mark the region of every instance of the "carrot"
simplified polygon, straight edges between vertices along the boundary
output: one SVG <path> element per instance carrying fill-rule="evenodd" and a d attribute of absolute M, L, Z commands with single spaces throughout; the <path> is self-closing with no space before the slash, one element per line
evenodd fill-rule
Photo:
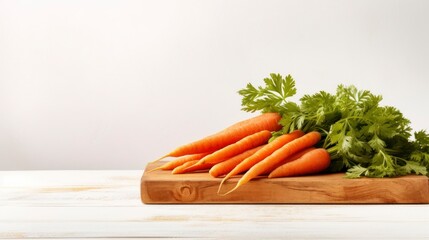
<path fill-rule="evenodd" d="M 184 163 L 195 160 L 199 160 L 210 153 L 197 153 L 199 154 L 184 155 L 186 156 L 179 157 L 162 165 L 162 166 L 155 168 L 147 172 L 150 172 L 158 170 L 172 170 L 177 167 L 184 164 Z"/>
<path fill-rule="evenodd" d="M 272 137 L 271 132 L 267 130 L 265 130 L 255 133 L 244 138 L 213 153 L 204 157 L 200 160 L 198 164 L 204 164 L 208 163 L 213 165 L 229 159 L 234 156 L 244 152 L 248 150 L 264 144 Z"/>
<path fill-rule="evenodd" d="M 149 170 L 148 173 L 153 171 L 160 170 L 172 170 L 177 167 L 184 164 L 186 162 L 194 160 L 198 160 L 211 153 L 198 153 L 200 154 L 195 154 L 187 155 L 180 157 L 177 158 L 162 165 L 162 166 Z"/>
<path fill-rule="evenodd" d="M 207 163 L 199 164 L 199 163 L 198 159 L 197 161 L 193 161 L 193 164 L 187 166 L 181 169 L 176 171 L 175 174 L 180 173 L 189 173 L 202 170 L 209 170 L 213 165 L 214 164 Z"/>
<path fill-rule="evenodd" d="M 268 178 L 285 177 L 313 174 L 318 173 L 327 169 L 330 164 L 330 156 L 327 150 L 321 148 L 317 148 L 305 154 L 300 158 L 294 161 L 286 163 L 280 166 L 273 171 L 269 174 Z"/>
<path fill-rule="evenodd" d="M 230 126 L 221 131 L 214 134 L 190 143 L 180 146 L 169 153 L 158 159 L 154 161 L 154 162 L 162 159 L 166 157 L 179 157 L 185 155 L 208 152 L 212 152 L 218 150 L 236 142 L 245 137 L 263 130 L 274 131 L 281 129 L 281 127 L 278 122 L 281 118 L 280 114 L 276 113 L 265 113 L 246 120 L 241 121 Z"/>
<path fill-rule="evenodd" d="M 172 171 L 173 174 L 178 174 L 183 173 L 183 170 L 190 166 L 191 166 L 198 162 L 200 160 L 194 160 L 186 162 L 185 163 L 179 166 L 175 167 Z"/>
<path fill-rule="evenodd" d="M 298 138 L 303 136 L 305 134 L 301 130 L 297 130 L 287 134 L 285 134 L 276 138 L 276 139 L 266 145 L 261 149 L 251 156 L 244 160 L 236 166 L 233 170 L 229 172 L 221 182 L 219 188 L 218 192 L 219 192 L 224 182 L 231 177 L 248 170 L 253 166 L 264 159 L 283 146 L 288 143 Z"/>
<path fill-rule="evenodd" d="M 303 136 L 293 140 L 290 142 L 284 145 L 263 160 L 253 166 L 243 175 L 234 188 L 226 193 L 222 194 L 223 195 L 229 194 L 247 182 L 265 172 L 273 166 L 276 165 L 284 159 L 298 152 L 314 145 L 320 141 L 321 137 L 319 132 L 314 131 L 308 133 Z"/>
<path fill-rule="evenodd" d="M 237 165 L 241 162 L 248 157 L 252 155 L 264 146 L 263 144 L 262 146 L 257 147 L 246 151 L 231 158 L 225 161 L 218 163 L 212 167 L 210 168 L 209 173 L 211 176 L 216 177 L 221 176 L 228 173 Z"/>
<path fill-rule="evenodd" d="M 294 161 L 298 159 L 304 155 L 305 154 L 315 149 L 317 149 L 313 147 L 309 147 L 311 148 L 308 148 L 296 153 L 289 157 L 283 160 L 277 164 L 272 166 L 272 167 L 265 172 L 264 171 L 264 175 L 269 175 L 273 170 L 282 165 L 289 162 Z"/>

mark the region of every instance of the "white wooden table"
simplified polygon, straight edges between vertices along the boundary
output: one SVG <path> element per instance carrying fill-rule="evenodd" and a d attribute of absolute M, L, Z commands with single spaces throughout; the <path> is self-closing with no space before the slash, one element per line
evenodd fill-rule
<path fill-rule="evenodd" d="M 222 239 L 240 238 L 265 239 L 429 239 L 429 204 L 410 205 L 243 205 L 143 205 L 139 197 L 139 184 L 142 171 L 130 171 L 0 171 L 0 239 L 83 239 L 94 238 L 99 239 L 146 238 L 174 238 L 197 239 L 207 238 Z"/>

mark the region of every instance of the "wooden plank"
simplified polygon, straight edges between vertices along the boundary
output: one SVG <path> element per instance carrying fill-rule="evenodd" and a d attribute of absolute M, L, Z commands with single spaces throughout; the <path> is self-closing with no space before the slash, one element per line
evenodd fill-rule
<path fill-rule="evenodd" d="M 342 173 L 273 179 L 261 178 L 254 180 L 228 195 L 222 196 L 217 193 L 221 178 L 213 178 L 207 173 L 173 174 L 169 171 L 148 171 L 158 166 L 164 162 L 148 163 L 141 180 L 141 198 L 143 203 L 264 203 L 429 203 L 429 182 L 427 177 L 412 175 L 394 178 L 377 179 L 373 178 L 346 179 Z M 223 186 L 224 191 L 232 188 L 239 178 L 233 178 Z"/>
<path fill-rule="evenodd" d="M 162 204 L 142 204 L 140 197 L 140 182 L 143 170 L 120 171 L 0 171 L 0 239 L 118 239 L 122 238 L 143 239 L 183 239 L 202 239 L 206 238 L 221 239 L 247 238 L 260 239 L 371 239 L 375 237 L 380 239 L 429 239 L 428 224 L 429 204 L 372 205 L 350 204 Z"/>
<path fill-rule="evenodd" d="M 259 204 L 255 205 L 249 204 L 172 204 L 158 205 L 154 204 L 144 205 L 140 203 L 139 207 L 6 207 L 0 207 L 0 239 L 4 238 L 8 239 L 15 238 L 20 239 L 59 238 L 63 239 L 80 238 L 154 238 L 239 239 L 244 237 L 252 239 L 372 239 L 428 239 L 429 234 L 427 230 L 429 205 L 341 205 Z"/>
<path fill-rule="evenodd" d="M 0 171 L 0 206 L 46 206 L 50 207 L 73 206 L 141 206 L 139 191 L 140 180 L 143 170 L 61 170 L 55 171 L 50 170 L 46 171 Z"/>

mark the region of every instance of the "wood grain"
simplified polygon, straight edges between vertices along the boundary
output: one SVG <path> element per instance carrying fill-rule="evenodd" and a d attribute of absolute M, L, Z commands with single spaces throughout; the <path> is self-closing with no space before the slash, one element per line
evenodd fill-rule
<path fill-rule="evenodd" d="M 412 175 L 394 178 L 377 179 L 373 178 L 345 179 L 343 173 L 272 179 L 262 178 L 254 180 L 228 195 L 224 196 L 216 194 L 222 178 L 213 178 L 207 173 L 173 174 L 169 171 L 148 171 L 158 166 L 164 162 L 149 163 L 141 179 L 141 196 L 142 202 L 147 204 L 154 203 L 342 203 L 364 203 L 429 203 L 429 182 L 427 177 Z M 239 178 L 233 178 L 223 186 L 224 191 L 232 188 Z"/>
<path fill-rule="evenodd" d="M 410 239 L 429 239 L 428 224 L 429 204 L 142 204 L 140 197 L 140 183 L 143 170 L 67 170 L 55 171 L 0 171 L 0 239 L 167 239 L 239 239 L 243 238 L 258 239 Z"/>

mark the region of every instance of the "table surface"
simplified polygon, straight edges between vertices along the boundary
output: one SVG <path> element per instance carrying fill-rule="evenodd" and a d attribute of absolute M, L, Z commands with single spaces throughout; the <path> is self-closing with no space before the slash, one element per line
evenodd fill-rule
<path fill-rule="evenodd" d="M 134 238 L 154 239 L 165 238 L 199 239 L 206 238 L 222 239 L 239 238 L 266 239 L 375 239 L 429 239 L 429 204 L 362 205 L 304 204 L 236 204 L 146 205 L 140 201 L 140 179 L 143 171 L 135 170 L 119 171 L 0 171 L 0 239 L 86 239 L 90 238 L 101 239 L 119 239 Z"/>

